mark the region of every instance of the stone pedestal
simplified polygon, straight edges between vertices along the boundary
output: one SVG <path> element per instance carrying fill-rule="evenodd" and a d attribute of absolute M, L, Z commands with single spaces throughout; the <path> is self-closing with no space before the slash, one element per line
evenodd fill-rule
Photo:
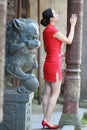
<path fill-rule="evenodd" d="M 27 93 L 18 93 L 17 91 L 11 90 L 10 91 L 6 91 L 4 95 L 4 119 L 2 124 L 3 130 L 31 130 L 31 120 L 32 104 L 32 100 L 34 96 L 34 93 L 33 92 Z"/>

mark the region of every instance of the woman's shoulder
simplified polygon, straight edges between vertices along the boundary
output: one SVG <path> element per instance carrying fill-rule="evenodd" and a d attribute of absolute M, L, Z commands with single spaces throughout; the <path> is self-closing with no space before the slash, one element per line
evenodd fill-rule
<path fill-rule="evenodd" d="M 58 32 L 59 32 L 58 28 L 56 28 L 56 27 L 52 25 L 47 25 L 49 26 L 46 26 L 43 32 L 44 34 L 48 33 L 53 35 L 54 34 Z"/>
<path fill-rule="evenodd" d="M 50 26 L 48 27 L 50 32 L 50 33 L 54 34 L 60 31 L 59 30 L 59 29 L 54 26 Z"/>

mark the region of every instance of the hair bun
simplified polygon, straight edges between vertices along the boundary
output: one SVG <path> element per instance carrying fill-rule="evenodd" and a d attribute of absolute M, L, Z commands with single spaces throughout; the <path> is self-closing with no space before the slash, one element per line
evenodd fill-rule
<path fill-rule="evenodd" d="M 41 19 L 41 22 L 40 22 L 43 26 L 47 26 L 48 24 L 46 20 L 47 19 Z"/>

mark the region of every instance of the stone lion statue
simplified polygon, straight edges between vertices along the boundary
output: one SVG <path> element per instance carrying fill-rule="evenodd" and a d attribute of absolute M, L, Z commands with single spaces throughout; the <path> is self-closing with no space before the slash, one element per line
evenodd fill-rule
<path fill-rule="evenodd" d="M 18 19 L 14 19 L 7 23 L 6 43 L 6 61 L 5 66 L 6 72 L 5 77 L 5 85 L 7 89 L 9 86 L 9 81 L 11 84 L 11 77 L 15 77 L 19 79 L 21 84 L 19 88 L 18 86 L 18 90 L 21 92 L 22 91 L 28 91 L 26 90 L 34 91 L 39 85 L 39 83 L 34 73 L 33 74 L 33 70 L 37 68 L 38 66 L 36 55 L 37 49 L 40 45 L 39 36 L 39 31 L 37 22 L 31 19 L 27 18 L 27 19 L 20 18 Z"/>

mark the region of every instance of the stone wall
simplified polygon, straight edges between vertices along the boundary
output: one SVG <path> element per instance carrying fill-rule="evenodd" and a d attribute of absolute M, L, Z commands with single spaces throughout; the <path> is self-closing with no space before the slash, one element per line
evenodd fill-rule
<path fill-rule="evenodd" d="M 83 99 L 87 100 L 87 0 L 84 0 L 83 5 L 83 32 L 82 47 L 82 57 L 81 72 L 81 99 Z"/>

